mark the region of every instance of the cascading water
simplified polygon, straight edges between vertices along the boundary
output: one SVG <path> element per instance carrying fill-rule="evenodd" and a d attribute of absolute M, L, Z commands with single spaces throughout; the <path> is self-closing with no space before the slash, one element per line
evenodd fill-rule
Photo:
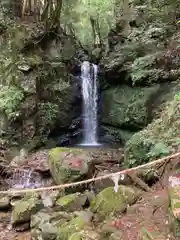
<path fill-rule="evenodd" d="M 98 73 L 98 66 L 94 64 L 90 64 L 88 61 L 84 61 L 81 66 L 81 75 L 82 85 L 83 105 L 83 125 L 84 129 L 83 134 L 83 141 L 82 145 L 87 145 L 91 146 L 98 145 L 97 134 L 97 125 L 98 123 L 97 118 L 98 102 L 97 104 L 98 98 L 97 75 Z"/>

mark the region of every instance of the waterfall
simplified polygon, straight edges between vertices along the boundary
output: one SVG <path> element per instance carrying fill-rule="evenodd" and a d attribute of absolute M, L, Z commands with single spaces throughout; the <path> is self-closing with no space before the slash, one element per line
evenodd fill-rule
<path fill-rule="evenodd" d="M 83 105 L 83 141 L 82 145 L 98 145 L 97 134 L 97 126 L 98 120 L 97 122 L 97 117 L 98 103 L 97 105 L 98 97 L 97 77 L 98 73 L 98 66 L 94 64 L 90 64 L 88 61 L 84 61 L 81 66 L 81 77 L 82 85 Z"/>

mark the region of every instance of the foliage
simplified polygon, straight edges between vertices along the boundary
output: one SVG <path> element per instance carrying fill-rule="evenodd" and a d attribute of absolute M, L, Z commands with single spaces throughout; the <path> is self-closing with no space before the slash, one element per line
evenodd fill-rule
<path fill-rule="evenodd" d="M 123 54 L 124 55 L 126 60 L 131 61 L 135 60 L 135 59 L 143 56 L 145 51 L 144 46 L 139 43 L 140 42 L 136 42 L 134 43 L 122 45 L 120 48 L 120 52 L 121 50 Z"/>
<path fill-rule="evenodd" d="M 53 103 L 48 102 L 46 103 L 41 103 L 39 109 L 39 117 L 40 117 L 43 124 L 44 126 L 44 122 L 46 124 L 52 124 L 56 118 L 58 113 L 59 107 L 58 109 L 58 105 Z"/>
<path fill-rule="evenodd" d="M 90 16 L 91 17 L 98 20 L 101 34 L 101 36 L 104 40 L 107 37 L 109 29 L 111 28 L 113 23 L 114 23 L 114 7 L 113 0 L 108 1 L 98 0 L 69 0 L 64 3 L 62 11 L 61 22 L 68 28 L 73 28 L 75 31 L 76 36 L 77 36 L 82 43 L 84 45 L 88 45 L 92 47 L 93 40 L 92 31 L 90 20 Z"/>
<path fill-rule="evenodd" d="M 39 112 L 38 110 L 37 117 L 38 121 L 37 123 L 38 127 L 38 131 L 37 132 L 40 137 L 39 137 L 38 141 L 42 143 L 44 143 L 47 141 L 47 137 L 50 131 L 54 125 L 54 124 L 57 119 L 57 118 L 59 111 L 58 105 L 54 103 L 48 102 L 46 103 L 40 103 L 39 108 Z"/>
<path fill-rule="evenodd" d="M 180 103 L 180 99 L 175 96 L 173 100 L 168 103 L 160 118 L 156 119 L 143 130 L 135 134 L 127 143 L 125 147 L 125 164 L 129 166 L 138 165 L 145 162 L 167 155 L 180 150 L 179 139 L 180 119 L 179 115 L 180 109 L 179 110 Z"/>
<path fill-rule="evenodd" d="M 6 37 L 3 42 L 0 49 L 1 53 L 0 58 L 0 73 L 1 83 L 10 85 L 11 84 L 19 85 L 20 82 L 23 77 L 22 73 L 18 68 L 19 65 L 22 64 L 23 59 L 21 54 L 20 53 L 20 48 L 22 47 L 24 39 L 25 33 L 23 28 L 22 27 L 15 24 L 12 24 L 8 26 L 8 30 L 6 32 Z"/>
<path fill-rule="evenodd" d="M 7 115 L 8 119 L 13 119 L 17 117 L 19 115 L 18 108 L 20 104 L 24 97 L 24 94 L 22 90 L 14 86 L 9 86 L 11 87 L 5 86 L 1 86 L 0 97 L 0 111 L 4 111 Z"/>
<path fill-rule="evenodd" d="M 155 62 L 157 55 L 158 54 L 151 54 L 143 57 L 137 58 L 136 58 L 131 67 L 131 77 L 133 84 L 138 84 L 143 82 L 146 83 L 156 82 L 162 70 L 153 68 L 154 64 L 155 66 Z"/>

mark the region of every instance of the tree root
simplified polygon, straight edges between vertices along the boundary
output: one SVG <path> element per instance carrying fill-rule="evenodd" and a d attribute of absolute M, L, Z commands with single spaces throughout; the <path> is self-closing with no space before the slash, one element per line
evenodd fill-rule
<path fill-rule="evenodd" d="M 137 185 L 143 190 L 147 192 L 152 192 L 153 190 L 143 181 L 138 177 L 137 176 L 135 173 L 132 173 L 128 174 L 128 175 L 133 182 Z"/>

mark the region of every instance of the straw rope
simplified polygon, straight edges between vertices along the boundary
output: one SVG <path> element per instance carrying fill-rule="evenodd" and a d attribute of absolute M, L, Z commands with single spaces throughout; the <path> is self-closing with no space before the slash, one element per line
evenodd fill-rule
<path fill-rule="evenodd" d="M 13 194 L 20 193 L 37 192 L 53 190 L 69 188 L 75 187 L 81 185 L 86 184 L 97 181 L 100 181 L 104 179 L 110 178 L 113 176 L 126 174 L 139 169 L 146 167 L 152 166 L 167 160 L 173 159 L 177 157 L 180 157 L 180 152 L 173 154 L 165 157 L 148 163 L 135 167 L 119 171 L 114 173 L 108 174 L 98 177 L 85 180 L 76 182 L 59 185 L 50 186 L 48 187 L 44 187 L 33 189 L 21 189 L 13 190 L 0 191 L 0 194 Z"/>

